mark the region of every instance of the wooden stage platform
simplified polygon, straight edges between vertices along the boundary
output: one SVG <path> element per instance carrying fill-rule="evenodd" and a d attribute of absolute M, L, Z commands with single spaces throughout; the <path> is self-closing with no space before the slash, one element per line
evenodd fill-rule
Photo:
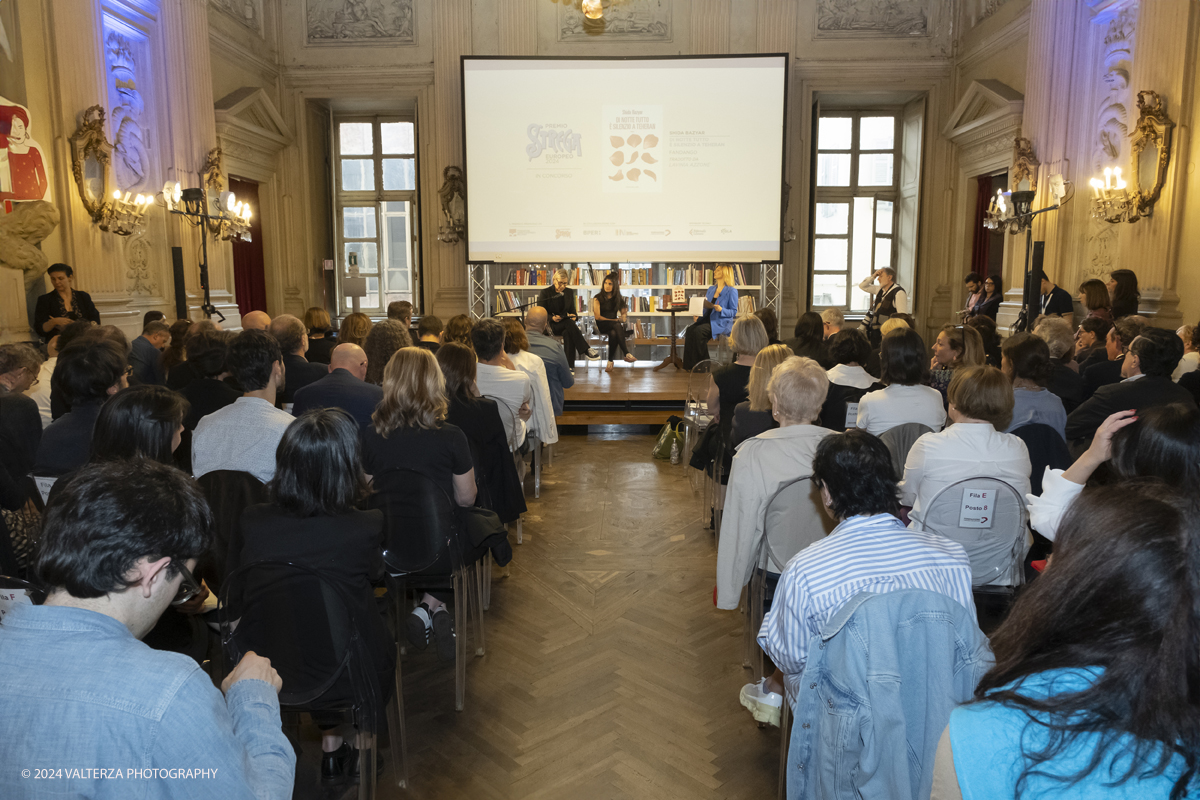
<path fill-rule="evenodd" d="M 564 413 L 556 419 L 560 426 L 603 425 L 662 425 L 670 415 L 681 415 L 686 400 L 689 374 L 670 365 L 656 373 L 652 368 L 661 362 L 641 361 L 631 364 L 617 361 L 611 374 L 604 371 L 606 361 L 578 362 L 575 372 L 575 385 L 564 392 Z"/>

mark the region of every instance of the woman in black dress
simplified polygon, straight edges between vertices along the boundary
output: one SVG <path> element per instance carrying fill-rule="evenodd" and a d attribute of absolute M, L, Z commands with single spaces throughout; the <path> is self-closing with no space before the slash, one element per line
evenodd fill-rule
<path fill-rule="evenodd" d="M 479 492 L 479 505 L 495 511 L 503 523 L 513 522 L 527 510 L 521 485 L 509 446 L 506 432 L 496 401 L 479 395 L 475 383 L 477 362 L 472 350 L 459 342 L 446 342 L 439 349 L 436 357 L 445 379 L 449 406 L 445 422 L 459 427 L 468 438 Z"/>
<path fill-rule="evenodd" d="M 61 263 L 57 263 L 50 266 L 47 272 L 55 291 L 40 295 L 35 308 L 35 327 L 38 334 L 46 342 L 72 322 L 78 320 L 87 320 L 99 326 L 100 316 L 88 293 L 72 289 L 73 271 L 71 266 Z"/>
<path fill-rule="evenodd" d="M 384 516 L 380 510 L 359 510 L 354 505 L 367 494 L 367 484 L 359 456 L 359 425 L 342 409 L 325 408 L 307 412 L 288 427 L 278 447 L 276 473 L 269 485 L 271 503 L 248 506 L 241 516 L 242 545 L 236 566 L 262 561 L 287 562 L 318 571 L 344 598 L 377 676 L 380 708 L 385 707 L 395 687 L 396 648 L 374 597 L 374 585 L 384 578 L 383 546 Z M 316 720 L 323 729 L 322 782 L 338 782 L 353 765 L 351 747 L 318 715 Z M 328 664 L 306 663 L 294 666 L 303 669 L 311 666 L 315 680 L 328 673 Z M 337 695 L 349 688 L 340 686 L 330 690 Z M 318 652 L 312 653 L 314 662 L 319 662 Z"/>
<path fill-rule="evenodd" d="M 592 311 L 599 331 L 608 336 L 608 362 L 605 371 L 611 373 L 618 350 L 624 353 L 624 360 L 633 364 L 636 360 L 630 352 L 625 339 L 625 321 L 627 313 L 627 302 L 619 290 L 617 272 L 611 272 L 604 278 L 601 291 L 596 294 L 592 302 Z"/>
<path fill-rule="evenodd" d="M 319 307 L 311 307 L 305 312 L 304 323 L 308 333 L 309 343 L 309 348 L 305 355 L 306 359 L 311 363 L 329 364 L 333 349 L 340 343 L 331 332 L 331 317 L 326 309 Z"/>
<path fill-rule="evenodd" d="M 767 388 L 775 368 L 794 355 L 791 348 L 784 344 L 770 344 L 761 350 L 755 358 L 751 371 L 748 386 L 748 400 L 737 405 L 734 412 L 729 445 L 730 460 L 739 443 L 779 426 L 773 414 L 772 405 Z"/>

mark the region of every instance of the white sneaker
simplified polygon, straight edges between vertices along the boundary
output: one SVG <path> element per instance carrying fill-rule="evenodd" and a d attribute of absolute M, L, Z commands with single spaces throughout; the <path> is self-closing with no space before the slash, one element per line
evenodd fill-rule
<path fill-rule="evenodd" d="M 593 360 L 600 358 L 600 353 L 595 347 L 589 349 L 586 353 L 586 358 Z"/>
<path fill-rule="evenodd" d="M 750 711 L 757 722 L 764 723 L 779 727 L 783 699 L 781 694 L 765 690 L 765 678 L 757 682 L 745 685 L 740 692 L 740 701 L 745 708 Z"/>

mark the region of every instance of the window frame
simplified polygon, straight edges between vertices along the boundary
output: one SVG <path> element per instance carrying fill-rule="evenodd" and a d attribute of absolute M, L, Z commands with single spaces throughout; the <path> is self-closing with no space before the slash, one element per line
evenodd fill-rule
<path fill-rule="evenodd" d="M 332 173 L 337 305 L 337 315 L 342 318 L 353 310 L 352 299 L 344 296 L 341 282 L 349 275 L 345 245 L 358 242 L 375 244 L 376 267 L 374 272 L 366 272 L 363 263 L 359 263 L 359 276 L 377 280 L 376 304 L 367 306 L 366 297 L 360 299 L 360 311 L 371 316 L 381 317 L 386 314 L 388 289 L 387 270 L 389 241 L 387 237 L 386 220 L 384 209 L 384 203 L 407 202 L 406 224 L 409 282 L 407 292 L 416 312 L 420 315 L 422 307 L 421 251 L 419 237 L 419 207 L 420 163 L 417 124 L 414 116 L 402 114 L 376 115 L 331 115 L 332 137 L 332 155 L 330 163 Z M 341 125 L 354 123 L 371 124 L 371 154 L 342 154 Z M 411 153 L 383 153 L 382 126 L 391 123 L 407 123 L 412 125 L 413 143 Z M 411 159 L 413 167 L 413 189 L 384 189 L 383 174 L 384 159 Z M 372 164 L 373 188 L 368 190 L 348 190 L 343 188 L 343 160 L 370 160 Z M 372 208 L 375 216 L 375 237 L 346 237 L 345 232 L 345 212 L 346 208 Z"/>
<path fill-rule="evenodd" d="M 872 230 L 869 262 L 873 271 L 878 260 L 878 246 L 881 239 L 888 239 L 888 265 L 896 269 L 898 251 L 901 169 L 903 150 L 903 106 L 888 106 L 819 109 L 815 119 L 812 152 L 813 156 L 812 193 L 813 201 L 809 247 L 809 309 L 839 308 L 848 316 L 862 316 L 869 308 L 852 309 L 858 284 L 854 279 L 855 199 L 872 198 Z M 874 154 L 890 154 L 892 158 L 892 181 L 890 185 L 859 186 L 860 157 Z M 862 118 L 893 117 L 893 143 L 890 149 L 865 149 L 861 147 L 861 124 Z M 850 158 L 849 186 L 818 186 L 822 154 L 848 154 Z M 848 149 L 820 149 L 820 120 L 830 118 L 848 118 L 852 120 L 850 145 Z M 845 234 L 817 234 L 817 210 L 821 204 L 846 204 L 847 210 L 847 225 Z M 816 257 L 817 241 L 822 240 L 846 240 L 846 262 L 844 270 L 817 269 Z M 815 289 L 817 276 L 845 276 L 846 290 L 841 303 L 816 304 Z M 890 202 L 892 206 L 890 233 L 879 233 L 879 215 L 878 206 L 879 202 Z"/>

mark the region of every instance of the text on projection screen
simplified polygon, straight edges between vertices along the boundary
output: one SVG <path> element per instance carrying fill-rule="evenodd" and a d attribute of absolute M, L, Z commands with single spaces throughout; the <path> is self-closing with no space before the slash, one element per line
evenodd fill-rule
<path fill-rule="evenodd" d="M 653 261 L 773 261 L 779 258 L 786 57 L 643 60 L 465 59 L 464 100 L 467 163 L 469 260 L 513 262 Z"/>

